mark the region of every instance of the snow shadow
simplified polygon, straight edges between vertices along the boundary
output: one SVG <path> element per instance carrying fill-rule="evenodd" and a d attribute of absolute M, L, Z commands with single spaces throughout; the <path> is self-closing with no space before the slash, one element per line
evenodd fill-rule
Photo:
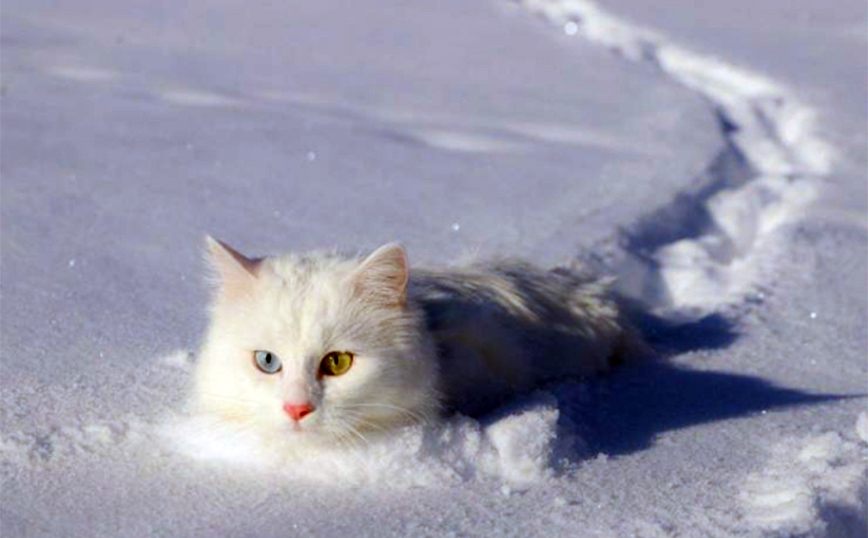
<path fill-rule="evenodd" d="M 735 188 L 745 184 L 753 178 L 755 174 L 742 152 L 727 138 L 723 147 L 703 171 L 682 192 L 678 193 L 672 201 L 640 219 L 637 223 L 621 230 L 621 242 L 626 252 L 634 256 L 645 259 L 662 247 L 684 239 L 695 239 L 715 228 L 715 221 L 709 210 L 708 203 L 714 196 L 727 189 Z M 723 133 L 727 134 L 733 131 L 718 111 L 718 122 Z"/>
<path fill-rule="evenodd" d="M 860 500 L 862 510 L 844 505 L 830 505 L 821 507 L 820 512 L 821 519 L 826 523 L 825 534 L 828 538 L 868 538 L 868 522 L 866 522 L 866 517 L 865 508 L 868 504 L 866 497 L 865 490 L 863 490 Z"/>
<path fill-rule="evenodd" d="M 663 357 L 690 351 L 726 348 L 737 339 L 738 335 L 731 321 L 721 314 L 710 314 L 690 323 L 676 323 L 641 310 L 637 308 L 631 315 L 632 321 L 642 334 L 645 341 Z"/>
<path fill-rule="evenodd" d="M 728 419 L 763 414 L 782 408 L 800 405 L 815 405 L 863 395 L 815 394 L 774 385 L 760 378 L 730 373 L 694 370 L 671 364 L 666 358 L 687 352 L 727 348 L 739 337 L 732 321 L 720 314 L 711 314 L 693 322 L 679 323 L 654 315 L 627 301 L 629 316 L 648 344 L 658 353 L 658 357 L 620 368 L 608 375 L 574 384 L 560 386 L 554 389 L 560 412 L 559 427 L 567 438 L 579 432 L 583 445 L 573 452 L 581 453 L 617 455 L 630 453 L 650 447 L 657 436 L 667 431 Z"/>
<path fill-rule="evenodd" d="M 649 448 L 660 433 L 712 422 L 767 413 L 779 408 L 826 403 L 856 396 L 817 394 L 776 386 L 760 378 L 722 372 L 698 371 L 674 366 L 662 360 L 632 367 L 627 367 L 610 375 L 578 385 L 565 385 L 554 390 L 561 415 L 558 423 L 567 436 L 576 429 L 580 434 L 584 445 L 583 450 L 593 454 L 622 455 Z"/>

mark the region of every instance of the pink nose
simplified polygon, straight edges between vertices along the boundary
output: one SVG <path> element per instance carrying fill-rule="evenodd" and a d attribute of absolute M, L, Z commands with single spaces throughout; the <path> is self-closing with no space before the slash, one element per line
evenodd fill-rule
<path fill-rule="evenodd" d="M 287 403 L 283 405 L 283 409 L 288 416 L 295 421 L 299 421 L 306 416 L 314 411 L 316 409 L 308 402 L 300 404 L 293 404 Z"/>

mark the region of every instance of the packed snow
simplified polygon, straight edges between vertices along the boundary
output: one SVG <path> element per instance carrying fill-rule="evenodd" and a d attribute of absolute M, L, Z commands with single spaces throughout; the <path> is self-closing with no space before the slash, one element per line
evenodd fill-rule
<path fill-rule="evenodd" d="M 803 438 L 791 438 L 778 441 L 771 447 L 768 465 L 761 470 L 750 474 L 746 480 L 740 496 L 745 506 L 748 520 L 758 528 L 780 534 L 805 535 L 816 533 L 846 536 L 864 532 L 864 519 L 858 511 L 865 501 L 865 450 L 848 432 L 846 439 L 835 431 Z"/>
<path fill-rule="evenodd" d="M 852 0 L 709 4 L 675 0 L 666 11 L 630 1 L 545 0 L 414 3 L 381 0 L 357 6 L 335 1 L 247 6 L 225 1 L 176 3 L 21 0 L 3 3 L 0 322 L 0 532 L 4 536 L 687 536 L 867 536 L 868 519 L 868 219 L 866 102 L 868 7 Z M 454 264 L 491 255 L 518 256 L 546 266 L 578 260 L 619 277 L 619 289 L 654 314 L 643 328 L 667 360 L 541 388 L 482 418 L 455 416 L 436 426 L 416 426 L 351 447 L 263 447 L 256 438 L 188 412 L 187 393 L 206 302 L 201 253 L 206 232 L 224 238 L 251 254 L 336 246 L 354 251 L 401 239 L 415 264 Z"/>

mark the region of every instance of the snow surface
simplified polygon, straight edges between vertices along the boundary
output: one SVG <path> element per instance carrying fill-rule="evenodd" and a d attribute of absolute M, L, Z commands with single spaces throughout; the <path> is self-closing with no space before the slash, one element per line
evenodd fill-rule
<path fill-rule="evenodd" d="M 859 2 L 672 3 L 669 10 L 627 1 L 545 0 L 414 3 L 380 0 L 357 7 L 335 1 L 247 6 L 226 2 L 83 1 L 68 5 L 24 0 L 3 2 L 0 235 L 0 400 L 0 534 L 4 536 L 236 536 L 867 536 L 868 227 L 866 101 L 868 14 Z M 507 253 L 551 265 L 578 257 L 619 274 L 622 290 L 683 326 L 658 328 L 651 337 L 672 356 L 668 362 L 627 369 L 603 379 L 569 381 L 525 397 L 481 421 L 459 416 L 436 428 L 413 428 L 354 450 L 326 450 L 304 458 L 268 453 L 251 440 L 185 414 L 186 387 L 203 318 L 200 251 L 203 234 L 214 233 L 252 254 L 336 245 L 356 250 L 400 238 L 416 263 L 457 263 L 468 257 Z"/>
<path fill-rule="evenodd" d="M 659 280 L 668 305 L 683 314 L 692 309 L 696 317 L 709 314 L 726 301 L 743 296 L 755 278 L 757 252 L 764 254 L 778 242 L 772 233 L 813 198 L 815 185 L 809 180 L 830 171 L 831 149 L 813 133 L 814 112 L 764 76 L 729 65 L 713 57 L 694 53 L 648 30 L 620 21 L 588 2 L 574 0 L 569 2 L 530 1 L 526 4 L 572 35 L 579 33 L 629 59 L 654 65 L 671 78 L 707 98 L 722 125 L 729 126 L 727 153 L 717 157 L 744 161 L 751 174 L 748 181 L 728 171 L 712 171 L 718 184 L 693 204 L 706 213 L 710 222 L 702 229 L 690 225 L 691 237 L 668 241 L 651 254 L 654 263 L 644 263 Z M 655 290 L 653 300 L 659 301 L 660 291 Z M 630 281 L 630 275 L 622 275 L 622 280 Z"/>

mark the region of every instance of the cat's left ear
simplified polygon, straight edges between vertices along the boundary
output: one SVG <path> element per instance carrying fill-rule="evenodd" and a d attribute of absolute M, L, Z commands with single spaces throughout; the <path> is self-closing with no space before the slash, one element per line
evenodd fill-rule
<path fill-rule="evenodd" d="M 206 239 L 209 262 L 217 274 L 224 293 L 232 294 L 236 291 L 243 291 L 248 283 L 259 275 L 262 259 L 252 259 L 245 256 L 228 245 L 208 235 Z"/>
<path fill-rule="evenodd" d="M 354 289 L 369 298 L 389 304 L 399 305 L 405 303 L 407 287 L 409 279 L 409 266 L 407 254 L 403 246 L 398 243 L 389 243 L 377 249 L 364 260 L 352 275 Z"/>

